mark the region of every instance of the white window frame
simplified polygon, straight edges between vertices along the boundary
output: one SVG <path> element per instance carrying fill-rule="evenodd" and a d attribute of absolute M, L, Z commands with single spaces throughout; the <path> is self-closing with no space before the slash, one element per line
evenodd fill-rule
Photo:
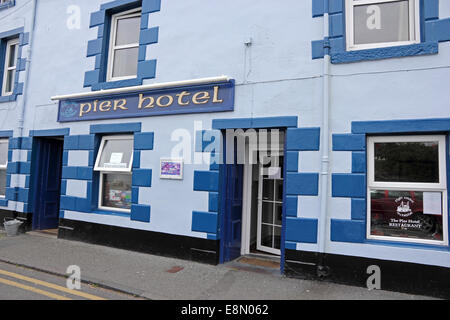
<path fill-rule="evenodd" d="M 6 156 L 6 160 L 5 164 L 0 164 L 0 169 L 1 171 L 5 171 L 5 176 L 6 178 L 6 174 L 8 162 L 8 150 Z M 0 140 L 0 144 L 6 143 L 8 147 L 9 143 L 9 139 L 1 138 Z M 6 194 L 0 194 L 0 199 L 4 199 L 6 196 Z"/>
<path fill-rule="evenodd" d="M 99 177 L 98 207 L 100 210 L 115 211 L 129 213 L 132 211 L 129 209 L 124 209 L 104 206 L 102 205 L 103 191 L 103 183 L 105 174 L 115 174 L 119 173 L 131 175 L 133 162 L 133 148 L 132 150 L 129 164 L 127 168 L 110 168 L 100 167 L 99 165 L 106 141 L 111 140 L 122 140 L 125 138 L 129 140 L 132 146 L 134 139 L 133 135 L 115 135 L 111 136 L 103 136 L 101 142 L 94 167 L 94 171 L 98 171 L 100 176 Z"/>
<path fill-rule="evenodd" d="M 17 38 L 13 38 L 15 39 L 8 40 L 6 46 L 6 52 L 4 64 L 3 82 L 2 87 L 2 96 L 5 96 L 12 95 L 14 91 L 14 87 L 15 77 L 17 66 L 18 57 L 17 56 L 14 62 L 14 66 L 10 67 L 8 65 L 11 54 L 11 47 L 15 45 L 19 46 L 19 39 Z M 8 72 L 14 70 L 12 74 L 12 86 L 11 91 L 6 91 L 6 85 L 8 81 Z"/>
<path fill-rule="evenodd" d="M 380 240 L 399 242 L 427 244 L 441 245 L 445 246 L 448 245 L 448 213 L 447 179 L 446 174 L 447 170 L 446 155 L 446 135 L 428 135 L 400 136 L 387 136 L 367 137 L 367 216 L 366 233 L 367 239 Z M 407 191 L 442 192 L 442 207 L 443 241 L 433 240 L 393 237 L 389 236 L 381 236 L 371 235 L 371 190 Z M 375 174 L 375 170 L 374 147 L 375 143 L 404 142 L 428 142 L 430 141 L 437 141 L 439 144 L 439 183 L 420 183 L 398 182 L 376 182 L 374 178 Z"/>
<path fill-rule="evenodd" d="M 139 42 L 131 44 L 115 46 L 117 27 L 119 20 L 134 17 L 142 17 L 141 8 L 137 8 L 123 12 L 112 15 L 111 20 L 110 38 L 109 47 L 108 58 L 107 77 L 107 81 L 117 81 L 131 79 L 136 78 L 137 74 L 135 75 L 119 77 L 113 77 L 113 73 L 115 54 L 115 50 L 134 48 L 139 48 Z M 138 63 L 138 61 L 135 62 Z"/>
<path fill-rule="evenodd" d="M 354 19 L 353 15 L 355 6 L 374 4 L 393 2 L 397 2 L 401 0 L 346 0 L 345 4 L 346 6 L 345 12 L 346 14 L 346 45 L 347 51 L 352 51 L 369 49 L 389 47 L 407 45 L 416 44 L 421 42 L 420 37 L 420 4 L 419 0 L 409 0 L 409 19 L 410 41 L 402 41 L 366 44 L 354 44 Z"/>

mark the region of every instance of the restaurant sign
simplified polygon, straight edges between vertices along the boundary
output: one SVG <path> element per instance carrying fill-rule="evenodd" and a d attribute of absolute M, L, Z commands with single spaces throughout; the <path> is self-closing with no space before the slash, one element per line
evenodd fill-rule
<path fill-rule="evenodd" d="M 122 118 L 143 117 L 163 115 L 195 113 L 213 112 L 234 111 L 234 80 L 225 82 L 205 84 L 186 87 L 181 87 L 152 90 L 110 94 L 106 95 L 100 92 L 98 96 L 89 97 L 64 99 L 59 102 L 58 122 L 69 122 L 93 120 Z"/>

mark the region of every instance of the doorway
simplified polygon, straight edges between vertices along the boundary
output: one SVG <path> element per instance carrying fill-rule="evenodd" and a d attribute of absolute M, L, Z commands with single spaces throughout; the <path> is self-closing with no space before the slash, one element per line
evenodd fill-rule
<path fill-rule="evenodd" d="M 33 147 L 33 159 L 34 163 L 33 174 L 33 183 L 34 197 L 33 201 L 32 230 L 42 230 L 57 229 L 59 222 L 59 214 L 61 190 L 62 161 L 63 153 L 63 146 L 64 142 L 63 138 L 56 137 L 46 138 L 44 137 L 34 138 Z"/>
<path fill-rule="evenodd" d="M 224 254 L 222 262 L 230 261 L 242 255 L 248 255 L 252 254 L 270 256 L 277 258 L 281 255 L 281 243 L 284 185 L 284 151 L 285 131 L 277 129 L 261 129 L 257 131 L 252 129 L 241 133 L 244 137 L 233 137 L 234 142 L 234 162 L 230 164 L 226 161 L 222 173 L 222 189 L 225 197 L 222 197 L 224 218 L 221 227 L 223 231 L 223 248 Z M 236 142 L 239 138 L 244 147 L 239 149 Z M 244 152 L 246 157 L 238 157 L 239 152 Z M 229 140 L 225 145 L 230 145 Z M 230 140 L 230 134 L 226 139 Z"/>

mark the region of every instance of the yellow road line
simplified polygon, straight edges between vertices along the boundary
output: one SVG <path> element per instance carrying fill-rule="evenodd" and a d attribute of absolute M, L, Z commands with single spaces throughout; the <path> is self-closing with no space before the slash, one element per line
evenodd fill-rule
<path fill-rule="evenodd" d="M 107 300 L 103 298 L 93 295 L 79 291 L 75 290 L 68 289 L 68 288 L 57 285 L 51 283 L 36 279 L 25 276 L 15 273 L 3 270 L 0 269 L 0 274 L 4 275 L 32 283 L 43 286 L 60 291 L 92 300 Z"/>
<path fill-rule="evenodd" d="M 60 300 L 72 300 L 72 299 L 62 296 L 55 294 L 39 289 L 26 285 L 12 281 L 6 279 L 0 278 L 0 283 L 1 283 L 19 288 L 36 293 L 55 299 Z"/>

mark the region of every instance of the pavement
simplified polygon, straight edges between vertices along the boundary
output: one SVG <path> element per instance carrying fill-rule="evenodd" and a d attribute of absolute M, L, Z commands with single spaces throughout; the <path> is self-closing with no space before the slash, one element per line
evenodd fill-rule
<path fill-rule="evenodd" d="M 343 285 L 327 282 L 288 278 L 278 273 L 280 272 L 269 263 L 262 266 L 251 265 L 244 259 L 240 262 L 233 262 L 216 266 L 118 249 L 79 242 L 60 239 L 50 235 L 43 235 L 32 233 L 22 234 L 9 238 L 0 229 L 0 264 L 19 267 L 52 276 L 69 276 L 66 272 L 70 265 L 80 266 L 82 282 L 141 298 L 160 300 L 426 300 L 435 298 L 380 290 L 370 290 L 363 288 Z"/>

